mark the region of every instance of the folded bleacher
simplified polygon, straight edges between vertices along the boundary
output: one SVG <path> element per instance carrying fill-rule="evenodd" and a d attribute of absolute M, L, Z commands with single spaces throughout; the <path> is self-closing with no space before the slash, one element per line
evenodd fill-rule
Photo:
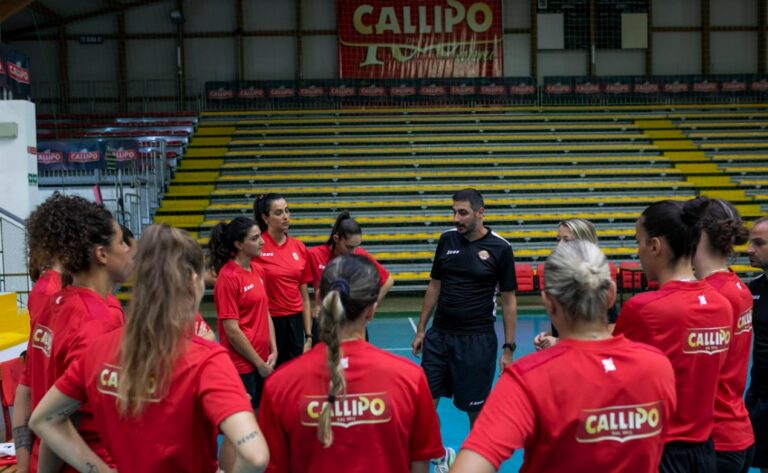
<path fill-rule="evenodd" d="M 760 132 L 768 122 L 768 108 L 760 105 L 722 106 L 698 105 L 673 110 L 662 107 L 632 108 L 561 107 L 529 109 L 507 107 L 427 109 L 364 109 L 227 112 L 204 113 L 155 219 L 191 230 L 204 244 L 214 223 L 252 212 L 252 203 L 257 194 L 273 191 L 285 194 L 292 210 L 292 234 L 311 246 L 325 242 L 337 212 L 348 208 L 364 228 L 364 246 L 393 271 L 399 290 L 421 290 L 426 282 L 436 242 L 442 230 L 451 226 L 450 195 L 457 189 L 473 186 L 483 191 L 487 203 L 486 224 L 511 241 L 520 264 L 539 263 L 551 250 L 558 221 L 571 217 L 589 218 L 598 225 L 601 246 L 615 265 L 635 261 L 634 222 L 644 207 L 660 199 L 687 200 L 701 193 L 733 200 L 747 221 L 765 213 L 768 191 L 761 190 L 768 182 L 768 133 Z M 734 262 L 741 273 L 751 272 L 742 253 Z"/>
<path fill-rule="evenodd" d="M 112 139 L 123 139 L 136 140 L 138 148 L 144 153 L 163 147 L 166 159 L 174 161 L 181 159 L 197 124 L 198 117 L 197 113 L 179 112 L 168 112 L 170 113 L 120 114 L 111 115 L 99 114 L 42 114 L 37 117 L 37 136 L 38 142 L 57 140 L 77 140 L 82 141 Z"/>

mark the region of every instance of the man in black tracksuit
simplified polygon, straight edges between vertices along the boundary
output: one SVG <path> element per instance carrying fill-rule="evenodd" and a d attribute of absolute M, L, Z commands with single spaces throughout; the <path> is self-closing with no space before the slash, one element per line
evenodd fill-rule
<path fill-rule="evenodd" d="M 465 189 L 453 195 L 453 217 L 455 228 L 444 232 L 439 240 L 416 334 L 412 346 L 415 355 L 423 351 L 422 364 L 436 405 L 441 397 L 452 397 L 457 408 L 466 412 L 472 425 L 492 388 L 498 344 L 494 328 L 497 293 L 501 293 L 504 326 L 503 345 L 500 362 L 502 368 L 511 362 L 515 347 L 516 300 L 515 296 L 516 282 L 513 252 L 509 242 L 483 225 L 484 203 L 481 194 L 473 189 Z M 435 307 L 435 320 L 430 330 L 425 332 L 428 319 Z"/>

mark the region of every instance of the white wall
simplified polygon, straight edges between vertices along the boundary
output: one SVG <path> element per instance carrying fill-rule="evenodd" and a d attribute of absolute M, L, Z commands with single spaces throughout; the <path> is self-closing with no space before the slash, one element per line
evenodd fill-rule
<path fill-rule="evenodd" d="M 243 0 L 245 31 L 272 31 L 274 36 L 244 36 L 244 79 L 292 79 L 297 77 L 296 39 L 288 33 L 296 27 L 297 2 L 301 1 L 302 30 L 311 32 L 302 38 L 302 72 L 304 78 L 335 78 L 338 73 L 335 0 Z M 184 31 L 199 37 L 185 39 L 185 60 L 186 78 L 196 81 L 199 88 L 208 80 L 236 80 L 238 59 L 237 40 L 233 37 L 219 37 L 216 33 L 232 32 L 236 27 L 235 0 L 183 0 Z M 174 92 L 177 75 L 175 25 L 170 22 L 169 13 L 175 8 L 173 0 L 166 0 L 129 10 L 125 14 L 126 33 L 131 34 L 161 33 L 168 36 L 160 39 L 133 38 L 126 41 L 127 80 L 132 81 L 156 80 L 145 93 L 146 84 L 129 83 L 129 94 L 165 95 Z M 101 45 L 82 45 L 76 40 L 67 41 L 69 78 L 73 86 L 72 94 L 89 93 L 96 96 L 117 96 L 117 87 L 108 85 L 117 81 L 118 47 L 115 38 L 106 38 Z M 697 31 L 678 32 L 656 31 L 652 33 L 652 74 L 697 74 L 701 72 L 701 33 Z M 504 75 L 521 76 L 531 75 L 530 34 L 522 31 L 531 27 L 530 0 L 503 0 L 504 26 L 510 31 L 504 35 Z M 757 73 L 757 33 L 743 31 L 715 32 L 711 33 L 710 65 L 712 73 Z M 19 41 L 11 44 L 31 56 L 31 72 L 34 82 L 60 81 L 60 59 L 54 30 L 44 30 L 52 39 Z M 652 28 L 699 27 L 701 0 L 651 0 L 653 9 Z M 645 73 L 645 50 L 600 50 L 595 53 L 595 71 L 597 75 L 636 75 Z M 757 0 L 710 0 L 710 22 L 712 26 L 756 26 Z M 548 51 L 537 53 L 538 75 L 578 75 L 588 73 L 587 51 Z M 117 31 L 117 16 L 111 15 L 73 23 L 66 28 L 70 35 L 90 34 L 115 35 Z"/>
<path fill-rule="evenodd" d="M 31 148 L 36 148 L 36 137 L 35 104 L 27 101 L 0 101 L 0 122 L 16 123 L 18 127 L 18 134 L 16 138 L 0 138 L 0 154 L 3 158 L 3 171 L 0 175 L 0 207 L 23 219 L 27 218 L 32 209 L 36 204 L 38 186 L 36 181 L 30 182 L 30 177 L 37 178 L 37 156 L 29 152 Z"/>

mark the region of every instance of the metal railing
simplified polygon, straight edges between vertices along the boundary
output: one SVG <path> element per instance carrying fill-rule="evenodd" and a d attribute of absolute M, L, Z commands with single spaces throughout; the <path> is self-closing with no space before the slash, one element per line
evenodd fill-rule
<path fill-rule="evenodd" d="M 115 169 L 91 169 L 44 171 L 39 172 L 39 187 L 55 187 L 65 193 L 73 190 L 98 186 L 103 191 L 109 192 L 103 200 L 105 207 L 112 212 L 116 220 L 130 229 L 136 236 L 140 235 L 144 227 L 150 225 L 170 182 L 171 170 L 167 165 L 165 157 L 166 153 L 165 143 L 160 141 L 160 147 L 128 166 Z"/>
<path fill-rule="evenodd" d="M 20 306 L 26 306 L 32 283 L 28 274 L 25 222 L 19 217 L 5 210 L 0 207 L 0 292 L 17 292 L 17 301 Z"/>
<path fill-rule="evenodd" d="M 32 82 L 32 101 L 36 103 L 38 113 L 113 113 L 117 111 L 136 113 L 169 112 L 182 110 L 199 112 L 203 109 L 201 84 L 193 78 L 184 82 L 184 97 L 180 99 L 181 93 L 177 80 L 79 81 L 62 82 L 58 81 L 44 82 Z"/>

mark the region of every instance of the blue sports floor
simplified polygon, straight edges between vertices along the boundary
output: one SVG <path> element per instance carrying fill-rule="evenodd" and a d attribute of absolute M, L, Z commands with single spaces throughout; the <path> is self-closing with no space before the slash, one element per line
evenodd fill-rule
<path fill-rule="evenodd" d="M 420 364 L 420 360 L 412 355 L 410 345 L 414 335 L 416 318 L 380 318 L 374 320 L 369 326 L 370 341 L 377 346 L 414 361 Z M 450 399 L 442 399 L 437 410 L 441 421 L 441 430 L 443 441 L 446 445 L 452 447 L 458 451 L 469 430 L 467 415 L 454 407 Z M 532 342 L 535 335 L 541 331 L 549 330 L 549 320 L 544 316 L 519 315 L 517 322 L 516 342 L 518 346 L 515 356 L 515 360 L 535 350 Z M 523 451 L 516 451 L 512 458 L 503 464 L 500 471 L 504 473 L 518 472 L 522 463 Z M 496 331 L 500 347 L 502 336 L 502 324 L 499 317 L 496 323 Z M 759 473 L 757 468 L 749 471 Z"/>
<path fill-rule="evenodd" d="M 415 332 L 415 324 L 418 320 L 417 317 L 401 318 L 375 318 L 369 326 L 369 332 L 370 342 L 381 348 L 386 349 L 420 364 L 420 359 L 412 355 L 410 346 Z M 441 432 L 444 444 L 453 448 L 458 452 L 462 443 L 469 432 L 469 426 L 467 415 L 455 407 L 450 399 L 443 398 L 439 403 L 438 412 L 441 423 Z M 517 323 L 517 340 L 518 347 L 514 359 L 534 351 L 532 341 L 534 336 L 541 331 L 549 330 L 549 321 L 545 317 L 535 316 L 519 316 Z M 522 462 L 522 451 L 517 451 L 512 458 L 503 464 L 500 471 L 504 473 L 518 472 Z M 499 318 L 496 323 L 497 338 L 502 342 L 502 324 Z"/>

